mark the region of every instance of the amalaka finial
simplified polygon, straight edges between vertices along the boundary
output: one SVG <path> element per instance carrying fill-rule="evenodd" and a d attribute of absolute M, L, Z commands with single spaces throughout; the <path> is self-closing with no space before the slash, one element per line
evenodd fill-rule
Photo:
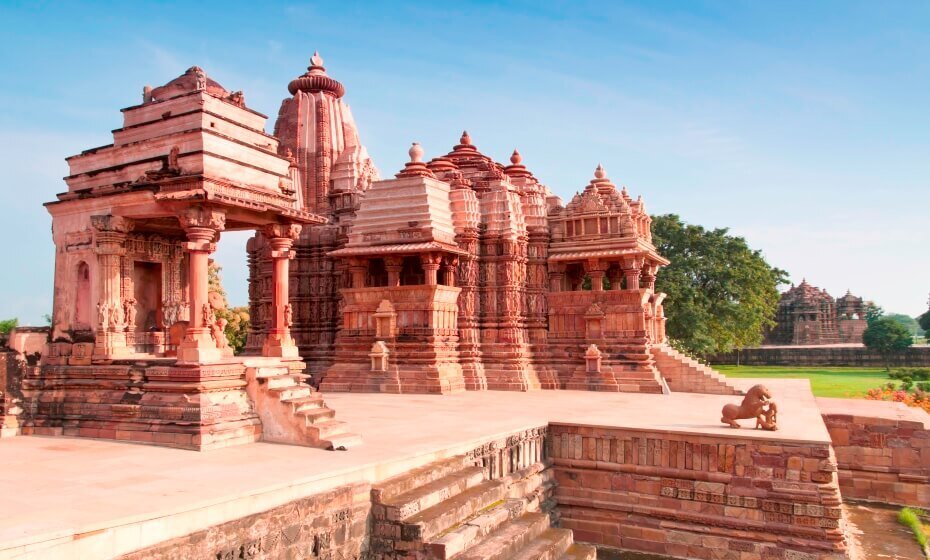
<path fill-rule="evenodd" d="M 422 158 L 424 154 L 424 151 L 418 142 L 414 142 L 408 152 L 410 159 L 411 163 L 418 163 L 422 162 Z"/>
<path fill-rule="evenodd" d="M 316 67 L 323 68 L 324 61 L 317 51 L 315 51 L 311 58 L 310 62 L 311 64 L 310 68 Z"/>
<path fill-rule="evenodd" d="M 471 145 L 471 139 L 469 133 L 465 130 L 460 138 L 460 144 L 465 145 Z"/>
<path fill-rule="evenodd" d="M 596 179 L 604 179 L 606 176 L 606 172 L 602 165 L 599 163 L 596 169 L 594 174 Z"/>
<path fill-rule="evenodd" d="M 510 158 L 510 160 L 513 165 L 517 165 L 521 163 L 522 161 L 522 157 L 520 153 L 519 153 L 517 149 L 514 149 L 513 153 Z"/>

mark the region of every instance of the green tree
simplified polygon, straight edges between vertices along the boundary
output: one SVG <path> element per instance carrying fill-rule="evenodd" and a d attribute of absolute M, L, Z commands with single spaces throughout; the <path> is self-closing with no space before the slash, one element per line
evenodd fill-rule
<path fill-rule="evenodd" d="M 866 329 L 863 335 L 863 341 L 865 346 L 878 352 L 882 357 L 885 363 L 886 370 L 890 370 L 891 357 L 896 353 L 906 349 L 913 343 L 913 337 L 900 323 L 889 317 L 881 317 L 874 320 Z"/>
<path fill-rule="evenodd" d="M 877 305 L 872 301 L 867 301 L 865 304 L 865 317 L 867 324 L 871 325 L 875 321 L 880 318 L 884 316 L 884 312 L 883 308 Z"/>
<path fill-rule="evenodd" d="M 217 295 L 210 299 L 214 306 L 216 318 L 227 320 L 224 332 L 229 343 L 235 353 L 239 354 L 245 346 L 249 330 L 250 318 L 247 307 L 229 307 L 226 293 L 222 285 L 221 267 L 211 260 L 208 269 L 208 288 L 209 292 Z"/>
<path fill-rule="evenodd" d="M 918 317 L 918 323 L 928 336 L 930 339 L 930 310 Z"/>
<path fill-rule="evenodd" d="M 10 318 L 12 319 L 0 320 L 0 334 L 4 335 L 8 335 L 14 328 L 18 326 L 18 318 Z"/>
<path fill-rule="evenodd" d="M 764 329 L 774 325 L 774 317 L 780 295 L 777 286 L 786 281 L 786 272 L 768 265 L 760 251 L 751 249 L 743 238 L 730 235 L 725 228 L 709 230 L 682 222 L 676 214 L 654 216 L 652 223 L 653 241 L 660 253 L 671 261 L 670 265 L 662 269 L 657 278 L 656 290 L 668 293 L 668 303 L 665 307 L 667 334 L 678 347 L 691 353 L 704 354 L 723 352 L 760 343 Z"/>
<path fill-rule="evenodd" d="M 914 336 L 922 335 L 922 330 L 916 319 L 905 314 L 891 313 L 885 316 L 899 323 L 906 328 L 911 335 Z"/>

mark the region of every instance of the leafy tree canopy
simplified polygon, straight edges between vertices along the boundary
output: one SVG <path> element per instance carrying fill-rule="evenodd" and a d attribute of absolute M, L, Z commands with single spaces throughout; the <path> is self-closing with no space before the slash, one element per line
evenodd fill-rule
<path fill-rule="evenodd" d="M 226 293 L 222 285 L 221 272 L 222 268 L 211 260 L 208 269 L 208 290 L 219 295 L 223 304 L 221 309 L 216 309 L 215 314 L 218 319 L 223 319 L 227 321 L 224 332 L 229 343 L 235 353 L 239 354 L 245 346 L 249 330 L 250 318 L 247 307 L 229 307 Z"/>
<path fill-rule="evenodd" d="M 10 318 L 12 319 L 0 320 L 0 334 L 6 335 L 10 333 L 18 324 L 18 318 Z"/>
<path fill-rule="evenodd" d="M 743 238 L 730 235 L 727 228 L 707 230 L 700 226 L 686 224 L 675 214 L 652 217 L 653 241 L 660 253 L 671 261 L 671 265 L 662 269 L 657 278 L 657 290 L 668 294 L 668 303 L 665 307 L 667 335 L 681 348 L 691 353 L 704 354 L 723 352 L 760 343 L 764 328 L 774 325 L 774 317 L 780 295 L 777 286 L 786 282 L 786 272 L 768 265 L 760 251 L 751 249 Z"/>
<path fill-rule="evenodd" d="M 930 311 L 925 312 L 925 313 L 918 317 L 918 323 L 925 332 L 930 333 Z"/>
<path fill-rule="evenodd" d="M 875 320 L 868 326 L 863 335 L 863 341 L 866 346 L 877 351 L 884 357 L 887 369 L 890 363 L 890 356 L 899 351 L 907 349 L 913 342 L 913 337 L 903 325 L 889 317 L 882 317 Z"/>
<path fill-rule="evenodd" d="M 909 316 L 904 314 L 892 313 L 885 316 L 899 323 L 906 328 L 909 333 L 913 336 L 918 336 L 923 334 L 923 331 L 915 318 Z"/>
<path fill-rule="evenodd" d="M 871 325 L 875 321 L 880 318 L 884 316 L 884 312 L 883 308 L 877 305 L 872 301 L 867 301 L 865 304 L 865 317 L 867 324 Z"/>

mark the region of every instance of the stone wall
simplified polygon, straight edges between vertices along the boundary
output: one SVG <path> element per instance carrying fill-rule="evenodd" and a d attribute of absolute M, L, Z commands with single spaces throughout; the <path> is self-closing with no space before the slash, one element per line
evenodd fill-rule
<path fill-rule="evenodd" d="M 224 560 L 297 558 L 317 560 L 358 559 L 367 548 L 367 522 L 370 509 L 370 486 L 366 484 L 351 484 L 314 496 L 297 500 L 273 509 L 225 523 L 122 556 L 122 560 L 176 560 L 192 558 Z"/>
<path fill-rule="evenodd" d="M 728 353 L 707 357 L 712 365 L 737 365 L 820 366 L 841 366 L 884 367 L 885 363 L 881 355 L 864 347 L 835 347 L 831 346 L 817 347 L 796 347 L 786 346 L 782 347 L 750 348 Z M 930 346 L 915 346 L 895 355 L 890 360 L 892 367 L 930 367 Z"/>
<path fill-rule="evenodd" d="M 795 443 L 717 435 L 698 435 L 618 428 L 604 428 L 551 424 L 551 451 L 558 485 L 556 495 L 563 527 L 573 529 L 576 540 L 602 546 L 689 558 L 838 560 L 848 558 L 844 516 L 837 480 L 835 460 L 828 443 Z"/>
<path fill-rule="evenodd" d="M 18 352 L 3 348 L 0 352 L 0 438 L 13 436 L 20 434 L 20 419 L 23 401 L 22 384 L 24 373 L 27 367 L 26 362 Z"/>
<path fill-rule="evenodd" d="M 907 407 L 901 403 L 819 398 L 818 402 L 833 443 L 838 463 L 840 488 L 844 498 L 923 507 L 930 507 L 930 417 L 921 410 Z"/>

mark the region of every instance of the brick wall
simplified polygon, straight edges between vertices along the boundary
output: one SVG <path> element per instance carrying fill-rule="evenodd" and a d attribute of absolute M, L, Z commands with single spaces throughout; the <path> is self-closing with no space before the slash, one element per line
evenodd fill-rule
<path fill-rule="evenodd" d="M 930 416 L 918 409 L 909 408 L 901 403 L 818 398 L 818 402 L 833 443 L 838 463 L 840 488 L 844 498 L 923 507 L 930 507 Z"/>
<path fill-rule="evenodd" d="M 835 460 L 828 444 L 792 443 L 715 435 L 694 435 L 630 429 L 586 427 L 551 424 L 551 451 L 558 485 L 556 495 L 563 526 L 574 530 L 576 540 L 603 546 L 681 557 L 741 560 L 745 558 L 806 560 L 847 559 L 844 515 L 837 481 Z"/>
<path fill-rule="evenodd" d="M 123 560 L 168 560 L 194 558 L 222 560 L 298 558 L 313 559 L 357 559 L 367 547 L 367 520 L 370 509 L 370 486 L 366 484 L 352 484 L 315 496 L 297 500 L 280 507 L 225 523 L 122 556 Z"/>

